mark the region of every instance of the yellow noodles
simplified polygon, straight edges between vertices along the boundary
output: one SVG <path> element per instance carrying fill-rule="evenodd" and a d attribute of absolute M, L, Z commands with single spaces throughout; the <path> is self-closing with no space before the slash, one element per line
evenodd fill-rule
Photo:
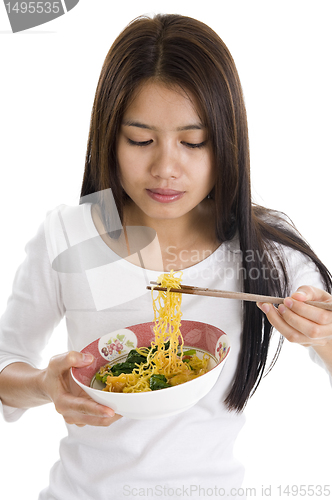
<path fill-rule="evenodd" d="M 173 270 L 168 274 L 163 274 L 158 278 L 158 282 L 162 288 L 167 288 L 167 292 L 159 291 L 155 299 L 152 291 L 152 298 L 155 324 L 154 328 L 155 340 L 151 344 L 151 349 L 144 347 L 135 349 L 140 354 L 147 355 L 146 362 L 139 365 L 130 374 L 122 373 L 117 376 L 108 375 L 105 390 L 112 392 L 146 392 L 151 390 L 150 381 L 152 375 L 164 376 L 167 382 L 167 386 L 178 385 L 206 373 L 209 357 L 205 354 L 201 360 L 194 354 L 190 355 L 190 362 L 183 361 L 183 340 L 180 330 L 182 313 L 181 308 L 182 294 L 169 292 L 169 288 L 180 288 L 182 273 L 177 278 Z M 106 366 L 104 372 L 100 372 L 102 376 L 107 370 Z"/>
<path fill-rule="evenodd" d="M 166 376 L 178 371 L 182 366 L 182 349 L 183 339 L 180 330 L 182 313 L 181 310 L 182 294 L 168 292 L 172 288 L 180 288 L 181 285 L 182 271 L 177 279 L 174 275 L 173 269 L 169 274 L 162 274 L 157 280 L 161 288 L 167 288 L 167 292 L 158 291 L 158 295 L 155 299 L 151 290 L 153 304 L 155 325 L 154 327 L 155 341 L 150 345 L 157 346 L 157 351 L 155 355 L 152 355 L 154 362 L 160 370 L 163 370 L 163 374 Z M 178 357 L 179 337 L 180 337 L 181 358 Z M 165 343 L 168 339 L 170 343 L 169 348 L 165 351 Z"/>

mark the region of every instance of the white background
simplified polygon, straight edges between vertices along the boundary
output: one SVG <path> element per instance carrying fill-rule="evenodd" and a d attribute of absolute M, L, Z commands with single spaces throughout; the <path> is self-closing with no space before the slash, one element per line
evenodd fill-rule
<path fill-rule="evenodd" d="M 3 3 L 0 4 L 0 95 L 1 181 L 0 214 L 1 229 L 0 290 L 0 312 L 5 309 L 15 270 L 24 257 L 24 247 L 44 218 L 47 211 L 62 203 L 78 204 L 90 117 L 94 94 L 102 63 L 113 40 L 130 20 L 141 14 L 162 12 L 179 13 L 199 19 L 212 27 L 227 44 L 236 62 L 244 90 L 249 122 L 252 168 L 253 195 L 256 202 L 287 212 L 327 266 L 332 270 L 330 209 L 331 127 L 331 1 L 305 1 L 207 0 L 203 2 L 148 0 L 117 2 L 109 0 L 83 0 L 69 13 L 45 25 L 12 35 Z M 286 343 L 277 365 L 263 382 L 247 408 L 247 423 L 236 444 L 235 454 L 246 466 L 245 487 L 256 489 L 256 496 L 248 494 L 248 498 L 264 498 L 260 491 L 271 486 L 272 498 L 290 498 L 279 494 L 278 485 L 329 485 L 332 491 L 331 452 L 332 390 L 325 372 L 309 361 L 305 348 Z M 36 500 L 40 489 L 47 485 L 49 469 L 58 456 L 58 441 L 66 433 L 62 418 L 55 412 L 52 405 L 28 411 L 15 425 L 0 421 L 1 473 L 1 492 L 10 491 L 10 499 Z M 45 362 L 52 355 L 66 350 L 64 323 L 56 331 L 45 356 Z"/>

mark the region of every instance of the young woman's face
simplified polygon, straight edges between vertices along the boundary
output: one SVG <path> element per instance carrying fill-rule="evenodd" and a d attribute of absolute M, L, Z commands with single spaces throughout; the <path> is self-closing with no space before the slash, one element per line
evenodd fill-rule
<path fill-rule="evenodd" d="M 191 99 L 179 88 L 173 90 L 161 84 L 149 82 L 141 87 L 125 113 L 119 135 L 117 151 L 122 187 L 143 214 L 153 219 L 170 219 L 196 213 L 194 209 L 207 197 L 215 183 L 215 172 L 213 164 L 211 146 L 208 140 L 207 131 L 200 119 Z"/>

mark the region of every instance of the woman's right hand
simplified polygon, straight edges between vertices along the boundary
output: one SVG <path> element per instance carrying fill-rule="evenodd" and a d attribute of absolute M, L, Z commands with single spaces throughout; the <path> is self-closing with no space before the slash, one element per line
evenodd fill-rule
<path fill-rule="evenodd" d="M 44 391 L 48 398 L 54 403 L 56 411 L 62 415 L 67 424 L 74 424 L 78 426 L 92 425 L 93 426 L 109 426 L 121 417 L 121 415 L 117 415 L 113 410 L 94 401 L 76 384 L 72 378 L 70 371 L 71 367 L 80 367 L 87 366 L 92 363 L 94 359 L 92 355 L 87 355 L 74 351 L 52 357 L 45 371 L 43 383 Z"/>

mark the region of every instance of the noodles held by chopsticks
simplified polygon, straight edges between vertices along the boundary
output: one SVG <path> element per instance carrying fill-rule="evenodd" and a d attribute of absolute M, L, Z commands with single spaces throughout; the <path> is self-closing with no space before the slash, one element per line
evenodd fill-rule
<path fill-rule="evenodd" d="M 107 386 L 102 390 L 113 392 L 120 392 L 129 393 L 144 392 L 180 384 L 206 373 L 209 357 L 204 354 L 203 359 L 199 359 L 195 352 L 183 353 L 183 340 L 180 329 L 182 314 L 181 310 L 182 294 L 168 292 L 172 288 L 181 288 L 182 271 L 177 278 L 173 270 L 169 273 L 160 275 L 158 279 L 159 286 L 167 289 L 167 291 L 158 291 L 156 298 L 151 290 L 155 324 L 154 329 L 155 339 L 151 344 L 150 348 L 144 347 L 135 349 L 136 353 L 146 359 L 144 363 L 137 364 L 131 373 L 122 373 L 116 377 L 112 373 L 112 366 L 108 365 L 100 369 L 99 374 L 103 380 L 107 374 L 105 382 Z"/>

